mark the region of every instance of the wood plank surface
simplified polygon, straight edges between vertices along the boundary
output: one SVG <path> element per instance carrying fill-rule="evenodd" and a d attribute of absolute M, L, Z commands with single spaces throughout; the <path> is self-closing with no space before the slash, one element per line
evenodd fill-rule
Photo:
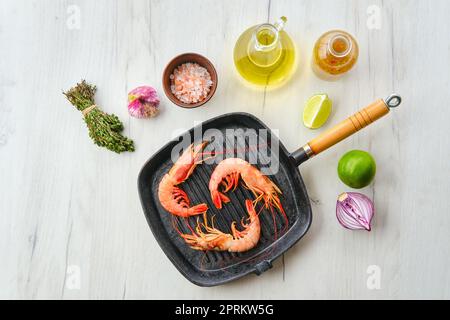
<path fill-rule="evenodd" d="M 0 298 L 19 299 L 161 299 L 220 299 L 243 298 L 253 299 L 360 298 L 369 299 L 450 298 L 450 158 L 449 127 L 450 44 L 449 1 L 401 0 L 338 0 L 295 0 L 159 1 L 5 0 L 0 3 L 0 254 Z M 199 122 L 227 112 L 242 111 L 254 114 L 278 132 L 286 147 L 293 151 L 318 134 L 378 98 L 382 98 L 395 91 L 404 97 L 402 106 L 380 121 L 303 165 L 301 169 L 313 206 L 313 224 L 307 235 L 268 271 L 260 277 L 253 276 L 216 288 L 200 288 L 190 283 L 175 269 L 159 247 L 149 229 L 140 206 L 136 185 L 137 174 L 145 161 L 172 137 Z M 271 91 L 252 90 L 243 85 L 233 66 L 232 52 L 236 39 L 246 28 L 262 22 L 273 21 L 283 15 L 289 17 L 285 28 L 297 45 L 299 68 L 292 80 L 279 90 Z M 361 191 L 375 199 L 376 214 L 372 233 L 343 230 L 335 218 L 335 203 L 339 193 L 350 190 L 338 180 L 336 169 L 340 155 L 351 149 L 367 150 L 375 156 L 378 167 L 375 183 Z M 219 74 L 219 86 L 214 98 L 204 107 L 189 111 L 175 107 L 163 94 L 161 80 L 162 69 L 173 56 L 185 52 L 199 52 L 212 60 Z M 98 86 L 97 102 L 105 111 L 115 113 L 124 121 L 126 134 L 135 140 L 136 152 L 118 155 L 99 148 L 91 143 L 80 113 L 61 94 L 82 78 Z M 338 82 L 325 82 L 315 77 L 309 65 L 314 42 L 323 32 L 335 28 L 346 29 L 357 37 L 361 52 L 356 69 Z M 126 106 L 127 92 L 142 83 L 157 87 L 162 100 L 160 117 L 148 120 L 130 118 Z M 306 129 L 301 122 L 303 106 L 308 97 L 319 92 L 327 92 L 334 102 L 332 117 L 323 128 L 313 131 Z M 375 289 L 366 283 L 379 271 L 380 287 Z"/>

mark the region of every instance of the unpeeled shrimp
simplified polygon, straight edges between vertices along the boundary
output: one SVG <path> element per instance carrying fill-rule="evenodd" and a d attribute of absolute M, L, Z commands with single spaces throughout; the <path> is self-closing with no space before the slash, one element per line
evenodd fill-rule
<path fill-rule="evenodd" d="M 184 234 L 180 232 L 180 234 L 191 248 L 204 251 L 214 250 L 219 251 L 240 252 L 244 252 L 249 250 L 256 246 L 260 238 L 261 229 L 259 217 L 255 210 L 251 200 L 246 200 L 245 204 L 249 215 L 248 222 L 240 222 L 244 228 L 243 232 L 236 229 L 236 221 L 231 224 L 232 234 L 225 233 L 217 229 L 212 226 L 208 226 L 207 221 L 203 224 L 198 223 L 195 232 L 193 230 L 192 234 Z M 204 228 L 206 232 L 203 231 Z"/>
<path fill-rule="evenodd" d="M 165 174 L 160 182 L 158 190 L 158 195 L 161 205 L 170 213 L 180 217 L 187 217 L 200 214 L 206 212 L 208 208 L 205 203 L 190 207 L 190 201 L 186 193 L 182 189 L 177 186 L 189 178 L 195 168 L 201 161 L 201 153 L 208 142 L 204 142 L 196 146 L 192 144 L 183 153 L 180 157 L 174 164 L 167 174 Z"/>
<path fill-rule="evenodd" d="M 288 220 L 282 206 L 278 195 L 282 193 L 278 186 L 267 177 L 261 173 L 262 172 L 246 161 L 239 158 L 228 158 L 220 162 L 212 173 L 209 184 L 209 188 L 212 200 L 217 209 L 221 209 L 223 201 L 225 204 L 231 200 L 223 193 L 236 188 L 241 177 L 245 185 L 255 196 L 255 204 L 262 200 L 266 208 L 271 209 L 275 207 L 282 213 L 287 227 Z M 223 187 L 222 191 L 218 191 L 220 186 Z"/>

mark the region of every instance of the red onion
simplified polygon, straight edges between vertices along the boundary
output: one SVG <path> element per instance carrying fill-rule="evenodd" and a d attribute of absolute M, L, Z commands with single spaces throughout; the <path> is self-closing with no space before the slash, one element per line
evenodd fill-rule
<path fill-rule="evenodd" d="M 159 110 L 158 108 L 160 101 L 157 93 L 155 89 L 149 86 L 141 86 L 132 90 L 128 95 L 128 106 L 129 114 L 134 117 L 141 118 L 148 118 L 153 117 L 157 115 Z"/>
<path fill-rule="evenodd" d="M 352 192 L 342 193 L 338 198 L 336 209 L 336 215 L 339 222 L 342 226 L 348 229 L 357 230 L 364 230 L 371 231 L 371 221 L 373 217 L 374 213 L 374 206 L 372 201 L 366 196 L 364 194 Z"/>

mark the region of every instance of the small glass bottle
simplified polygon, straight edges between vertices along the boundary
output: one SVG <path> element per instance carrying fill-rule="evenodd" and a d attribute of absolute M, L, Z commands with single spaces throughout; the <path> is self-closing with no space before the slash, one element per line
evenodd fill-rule
<path fill-rule="evenodd" d="M 312 67 L 317 76 L 325 80 L 333 81 L 338 79 L 345 73 L 352 69 L 357 61 L 359 53 L 359 48 L 355 38 L 345 31 L 337 30 L 332 30 L 322 35 L 317 41 L 313 50 Z"/>

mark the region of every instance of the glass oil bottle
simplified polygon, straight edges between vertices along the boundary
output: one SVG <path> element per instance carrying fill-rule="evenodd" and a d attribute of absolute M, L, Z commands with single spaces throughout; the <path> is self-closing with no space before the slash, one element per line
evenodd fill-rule
<path fill-rule="evenodd" d="M 268 88 L 278 87 L 286 82 L 294 72 L 296 65 L 296 60 L 295 47 L 290 37 L 283 29 L 287 19 L 282 16 L 276 23 L 272 24 L 266 23 L 254 26 L 248 29 L 241 35 L 236 44 L 234 50 L 234 60 L 235 66 L 239 74 L 248 82 L 256 86 Z"/>
<path fill-rule="evenodd" d="M 359 52 L 359 48 L 357 42 L 354 37 L 345 31 L 337 30 L 333 30 L 324 34 L 317 40 L 313 50 L 312 65 L 312 69 L 319 78 L 330 81 L 337 80 L 344 74 L 352 69 L 358 60 Z"/>

